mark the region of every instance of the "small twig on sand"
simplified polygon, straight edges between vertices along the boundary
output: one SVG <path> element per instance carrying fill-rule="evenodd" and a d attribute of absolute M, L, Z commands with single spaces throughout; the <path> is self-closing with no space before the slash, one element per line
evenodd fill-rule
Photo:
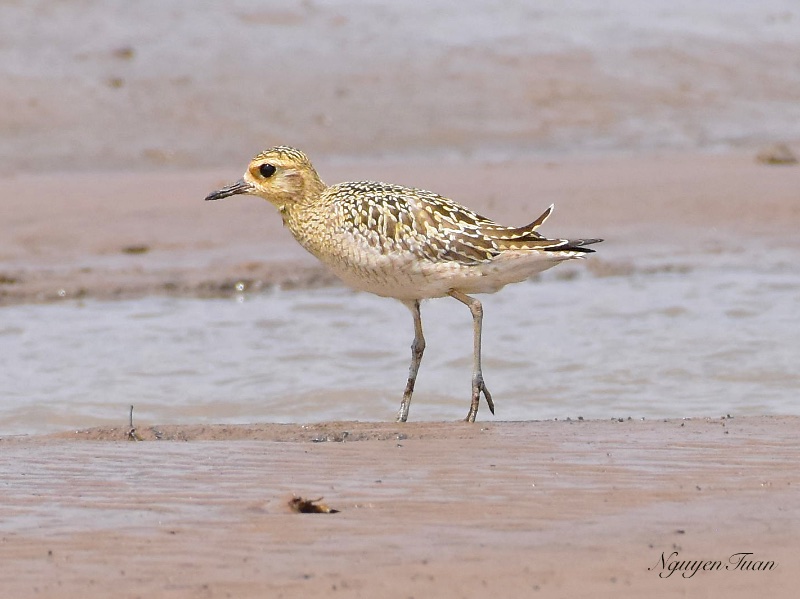
<path fill-rule="evenodd" d="M 126 435 L 126 439 L 133 441 L 143 441 L 136 432 L 136 429 L 133 424 L 133 414 L 134 406 L 131 404 L 129 414 L 129 426 Z"/>

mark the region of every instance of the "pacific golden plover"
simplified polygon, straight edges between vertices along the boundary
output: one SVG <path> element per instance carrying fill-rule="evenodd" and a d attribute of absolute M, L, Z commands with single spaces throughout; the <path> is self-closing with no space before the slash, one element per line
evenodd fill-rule
<path fill-rule="evenodd" d="M 482 305 L 468 293 L 494 293 L 509 283 L 520 282 L 565 260 L 583 257 L 594 250 L 584 247 L 601 239 L 549 239 L 536 232 L 554 210 L 552 205 L 532 223 L 518 228 L 502 226 L 446 198 L 428 191 L 371 181 L 324 185 L 305 153 L 289 147 L 279 146 L 261 152 L 251 161 L 242 179 L 207 196 L 205 200 L 216 200 L 239 194 L 257 195 L 277 207 L 285 225 L 302 246 L 334 271 L 344 282 L 357 289 L 400 300 L 412 311 L 415 332 L 410 369 L 397 420 L 406 422 L 417 374 L 425 347 L 420 311 L 420 300 L 450 296 L 467 305 L 472 313 L 474 342 L 471 404 L 466 420 L 474 423 L 482 393 L 492 413 L 495 405 L 483 379 L 481 364 Z"/>

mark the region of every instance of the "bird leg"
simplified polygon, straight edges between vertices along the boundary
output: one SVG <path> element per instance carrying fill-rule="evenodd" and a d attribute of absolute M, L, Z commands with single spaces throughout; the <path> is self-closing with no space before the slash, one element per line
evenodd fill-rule
<path fill-rule="evenodd" d="M 494 404 L 490 393 L 486 387 L 483 379 L 481 365 L 481 342 L 483 310 L 480 301 L 472 297 L 455 290 L 449 290 L 448 295 L 467 305 L 472 313 L 473 319 L 474 346 L 473 353 L 472 395 L 470 408 L 467 416 L 465 420 L 468 422 L 474 422 L 478 411 L 480 394 L 483 393 L 491 413 L 494 414 Z"/>
<path fill-rule="evenodd" d="M 413 392 L 418 371 L 426 344 L 423 334 L 420 310 L 420 300 L 412 300 L 414 301 L 402 302 L 411 310 L 414 320 L 414 325 L 415 335 L 414 340 L 411 346 L 412 356 L 407 384 L 403 396 L 399 412 L 398 411 L 397 422 L 407 422 L 411 398 Z"/>

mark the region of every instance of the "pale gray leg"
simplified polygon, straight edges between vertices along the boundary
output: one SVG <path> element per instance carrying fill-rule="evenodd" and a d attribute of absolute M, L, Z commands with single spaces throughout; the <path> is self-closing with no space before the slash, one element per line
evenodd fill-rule
<path fill-rule="evenodd" d="M 408 379 L 397 418 L 397 422 L 407 422 L 411 398 L 413 392 L 418 371 L 426 344 L 423 334 L 420 310 L 420 300 L 402 302 L 411 310 L 414 320 L 415 337 L 411 347 L 412 353 L 412 358 L 410 366 Z"/>
<path fill-rule="evenodd" d="M 481 366 L 481 342 L 483 310 L 480 301 L 472 297 L 457 291 L 451 290 L 449 295 L 468 306 L 473 316 L 474 341 L 473 358 L 472 392 L 471 405 L 466 420 L 468 422 L 474 422 L 478 411 L 480 394 L 483 393 L 491 413 L 494 414 L 494 404 L 490 393 L 484 383 Z"/>

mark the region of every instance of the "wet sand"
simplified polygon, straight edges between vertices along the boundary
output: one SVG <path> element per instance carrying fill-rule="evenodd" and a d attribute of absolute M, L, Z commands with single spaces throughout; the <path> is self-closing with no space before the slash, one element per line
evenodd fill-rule
<path fill-rule="evenodd" d="M 714 0 L 679 5 L 663 0 L 606 5 L 583 1 L 552 4 L 461 2 L 457 7 L 441 1 L 374 2 L 287 0 L 278 7 L 235 6 L 174 0 L 168 4 L 146 0 L 136 6 L 43 1 L 36 4 L 4 3 L 0 10 L 0 80 L 0 172 L 70 169 L 208 168 L 227 164 L 244 149 L 253 153 L 268 145 L 291 143 L 315 156 L 402 157 L 454 157 L 468 164 L 484 163 L 487 151 L 504 157 L 673 148 L 746 148 L 775 141 L 800 142 L 800 68 L 800 15 L 794 1 L 738 2 L 722 11 Z"/>
<path fill-rule="evenodd" d="M 336 421 L 317 425 L 181 426 L 139 426 L 141 442 L 127 441 L 125 427 L 78 431 L 45 437 L 1 439 L 5 479 L 0 490 L 0 555 L 4 596 L 120 597 L 368 597 L 585 596 L 607 597 L 754 596 L 790 597 L 800 582 L 798 520 L 800 502 L 796 416 L 685 420 L 379 424 Z M 298 514 L 287 508 L 292 495 L 323 499 L 337 514 Z M 669 564 L 722 561 L 718 569 L 669 573 Z"/>
<path fill-rule="evenodd" d="M 717 420 L 434 423 L 217 426 L 140 426 L 141 442 L 125 441 L 125 428 L 2 440 L 3 484 L 0 488 L 0 557 L 4 596 L 123 597 L 303 597 L 325 594 L 349 597 L 594 596 L 792 596 L 799 583 L 797 515 L 800 511 L 796 417 L 753 417 Z M 276 285 L 308 286 L 337 283 L 290 239 L 271 207 L 254 199 L 203 205 L 204 193 L 240 175 L 236 169 L 216 172 L 62 174 L 56 191 L 46 178 L 25 174 L 3 177 L 0 233 L 2 303 L 50 301 L 80 297 L 130 297 L 154 293 L 216 295 Z M 462 164 L 319 163 L 324 179 L 377 178 L 438 190 L 508 224 L 527 222 L 552 201 L 558 208 L 545 233 L 606 236 L 601 253 L 583 265 L 596 275 L 625 275 L 658 262 L 664 267 L 698 259 L 698 252 L 739 252 L 746 261 L 751 244 L 798 251 L 797 167 L 764 166 L 748 152 L 721 155 L 683 154 L 489 163 L 482 178 L 465 180 Z M 675 560 L 723 561 L 730 569 L 659 578 Z M 339 514 L 295 514 L 286 505 L 293 494 L 323 498 Z M 771 571 L 737 571 L 729 561 L 744 551 L 756 565 L 777 564 Z"/>
<path fill-rule="evenodd" d="M 208 8 L 185 2 L 130 8 L 57 3 L 7 4 L 2 10 L 0 178 L 0 305 L 161 295 L 225 296 L 277 286 L 306 288 L 339 283 L 291 240 L 271 206 L 251 198 L 203 204 L 206 193 L 239 177 L 249 157 L 267 144 L 290 143 L 308 151 L 326 182 L 372 178 L 435 190 L 508 225 L 528 223 L 552 202 L 557 206 L 544 234 L 604 237 L 599 253 L 578 267 L 591 276 L 627 276 L 656 269 L 679 272 L 720 253 L 751 266 L 774 249 L 782 264 L 797 264 L 800 167 L 763 165 L 754 159 L 762 146 L 785 140 L 798 154 L 798 16 L 790 2 L 688 10 L 666 3 L 618 8 L 463 5 L 457 14 L 429 2 L 399 7 L 299 2 L 275 10 Z M 797 416 L 669 420 L 484 422 L 477 424 L 326 422 L 318 425 L 169 426 L 137 421 L 139 442 L 130 441 L 124 426 L 46 436 L 0 436 L 0 595 L 4 597 L 436 597 L 794 597 L 800 584 Z M 286 504 L 293 494 L 324 499 L 338 514 L 293 514 Z M 666 565 L 720 562 L 719 570 L 669 574 Z M 773 569 L 747 572 L 733 567 L 742 552 L 750 565 Z M 553 276 L 574 276 L 566 265 Z"/>

